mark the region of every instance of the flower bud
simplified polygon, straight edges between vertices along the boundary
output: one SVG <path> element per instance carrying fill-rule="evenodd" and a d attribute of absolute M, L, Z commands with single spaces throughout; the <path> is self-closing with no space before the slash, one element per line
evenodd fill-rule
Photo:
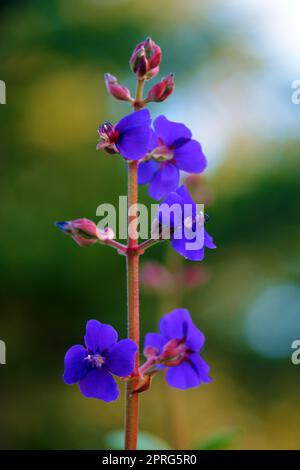
<path fill-rule="evenodd" d="M 119 100 L 128 101 L 132 100 L 129 89 L 119 84 L 117 78 L 112 75 L 108 73 L 107 72 L 104 76 L 106 86 L 108 93 L 112 95 L 114 97 Z"/>
<path fill-rule="evenodd" d="M 134 61 L 132 65 L 132 69 L 133 71 L 139 79 L 141 79 L 145 78 L 148 68 L 148 62 L 147 62 L 145 49 L 142 47 L 137 53 L 135 57 Z"/>
<path fill-rule="evenodd" d="M 161 61 L 161 50 L 159 46 L 149 37 L 147 39 L 137 45 L 134 51 L 130 60 L 130 65 L 132 70 L 136 75 L 138 79 L 144 79 L 148 80 L 154 77 L 158 73 L 159 69 L 159 65 Z"/>
<path fill-rule="evenodd" d="M 174 79 L 174 75 L 175 74 L 171 73 L 165 77 L 157 84 L 152 87 L 148 92 L 147 97 L 147 101 L 150 102 L 161 102 L 168 98 L 168 96 L 170 96 L 174 90 L 175 86 Z"/>
<path fill-rule="evenodd" d="M 144 47 L 146 52 L 146 56 L 148 60 L 150 69 L 153 69 L 160 65 L 162 53 L 161 52 L 161 48 L 150 38 L 152 37 L 147 37 L 145 41 L 144 42 Z"/>
<path fill-rule="evenodd" d="M 105 121 L 98 129 L 99 140 L 96 147 L 97 150 L 104 150 L 110 154 L 117 153 L 117 149 L 115 145 L 115 142 L 117 138 L 117 134 L 115 130 L 115 128 L 109 121 Z"/>
<path fill-rule="evenodd" d="M 99 241 L 99 231 L 95 223 L 88 219 L 84 218 L 82 219 L 78 219 L 71 221 L 56 222 L 55 225 L 67 235 L 71 236 L 76 243 L 80 246 L 88 246 L 93 244 Z"/>

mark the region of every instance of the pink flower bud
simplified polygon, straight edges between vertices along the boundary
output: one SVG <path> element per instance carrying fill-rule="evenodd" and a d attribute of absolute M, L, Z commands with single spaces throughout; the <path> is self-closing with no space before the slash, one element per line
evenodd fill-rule
<path fill-rule="evenodd" d="M 171 73 L 165 77 L 157 84 L 152 87 L 148 92 L 147 97 L 147 101 L 152 102 L 150 101 L 157 102 L 161 102 L 163 101 L 171 95 L 174 90 L 175 86 L 174 79 L 174 75 L 175 74 Z"/>
<path fill-rule="evenodd" d="M 88 246 L 93 244 L 99 241 L 99 231 L 95 223 L 88 219 L 84 218 L 82 219 L 77 219 L 72 221 L 56 222 L 55 225 L 66 234 L 72 237 L 77 244 L 81 246 Z"/>
<path fill-rule="evenodd" d="M 130 60 L 130 65 L 132 70 L 136 75 L 138 79 L 144 79 L 148 80 L 158 74 L 159 69 L 159 65 L 161 61 L 161 50 L 159 46 L 149 37 L 147 39 L 137 45 L 134 51 Z"/>
<path fill-rule="evenodd" d="M 119 84 L 116 77 L 108 73 L 107 72 L 104 76 L 106 86 L 108 93 L 112 95 L 114 97 L 119 100 L 128 101 L 132 100 L 129 89 Z"/>
<path fill-rule="evenodd" d="M 105 121 L 98 129 L 99 140 L 96 147 L 97 150 L 103 150 L 111 154 L 117 153 L 117 149 L 115 145 L 115 142 L 118 136 L 114 126 L 108 121 Z"/>
<path fill-rule="evenodd" d="M 146 56 L 148 60 L 150 69 L 153 69 L 160 65 L 161 59 L 162 54 L 161 49 L 151 38 L 152 37 L 147 37 L 145 41 L 144 42 L 144 47 L 146 52 Z"/>

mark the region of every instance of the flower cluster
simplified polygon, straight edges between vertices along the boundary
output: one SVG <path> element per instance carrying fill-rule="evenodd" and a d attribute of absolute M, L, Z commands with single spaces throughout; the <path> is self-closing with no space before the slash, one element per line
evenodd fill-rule
<path fill-rule="evenodd" d="M 166 380 L 170 386 L 181 389 L 186 389 L 198 386 L 202 383 L 209 383 L 211 380 L 209 376 L 209 367 L 199 354 L 204 345 L 205 340 L 203 334 L 194 324 L 188 311 L 184 309 L 177 309 L 165 315 L 160 321 L 159 327 L 160 333 L 147 333 L 145 340 L 144 354 L 147 360 L 139 369 L 138 375 L 134 378 L 134 357 L 137 350 L 136 344 L 131 339 L 125 339 L 118 341 L 118 334 L 112 326 L 101 323 L 95 320 L 89 320 L 86 325 L 85 346 L 75 345 L 68 350 L 65 356 L 65 368 L 63 376 L 64 382 L 70 385 L 78 383 L 81 392 L 85 397 L 100 399 L 107 402 L 116 400 L 119 394 L 117 385 L 113 375 L 120 377 L 126 381 L 135 379 L 138 383 L 136 393 L 146 389 L 144 385 L 155 374 L 166 369 Z"/>
<path fill-rule="evenodd" d="M 147 248 L 164 239 L 167 232 L 173 249 L 186 259 L 193 261 L 203 261 L 206 248 L 211 249 L 216 247 L 205 227 L 208 217 L 192 198 L 185 186 L 179 184 L 182 171 L 192 178 L 206 169 L 207 161 L 200 143 L 193 138 L 191 130 L 182 123 L 172 121 L 162 114 L 152 121 L 150 113 L 145 107 L 149 102 L 162 103 L 174 92 L 174 74 L 170 73 L 148 90 L 144 99 L 143 95 L 144 85 L 159 73 L 162 54 L 161 49 L 150 37 L 136 45 L 130 60 L 130 66 L 137 79 L 136 93 L 134 97 L 126 86 L 120 84 L 118 78 L 108 72 L 104 75 L 107 92 L 116 99 L 128 102 L 135 110 L 115 124 L 106 121 L 99 126 L 97 149 L 109 155 L 120 155 L 126 163 L 130 206 L 127 215 L 128 225 L 138 217 L 138 185 L 148 185 L 148 192 L 152 199 L 160 202 L 149 240 L 139 244 L 137 227 L 133 238 L 128 227 L 128 238 L 126 246 L 117 242 L 111 228 L 100 230 L 94 222 L 84 218 L 56 223 L 57 227 L 81 246 L 89 246 L 97 243 L 109 245 L 127 257 L 128 326 L 129 338 L 118 341 L 118 334 L 112 326 L 103 324 L 96 320 L 89 320 L 86 325 L 85 344 L 72 346 L 65 355 L 63 380 L 69 385 L 78 384 L 83 396 L 111 402 L 118 398 L 119 393 L 115 375 L 126 383 L 126 401 L 137 400 L 138 394 L 148 389 L 155 374 L 165 371 L 167 383 L 172 387 L 184 390 L 210 382 L 209 367 L 201 356 L 205 340 L 204 335 L 193 322 L 190 314 L 185 308 L 177 309 L 163 316 L 159 323 L 159 333 L 148 333 L 145 338 L 144 348 L 145 362 L 139 366 L 139 306 L 138 297 L 139 293 L 138 258 Z M 191 271 L 183 270 L 174 274 L 159 268 L 159 280 L 153 283 L 153 270 L 149 278 L 154 289 L 164 288 L 173 293 L 178 283 L 194 286 L 203 281 L 203 275 L 196 270 Z M 128 410 L 125 436 L 126 448 L 136 449 L 137 417 L 128 415 L 137 412 L 137 406 L 127 406 Z"/>

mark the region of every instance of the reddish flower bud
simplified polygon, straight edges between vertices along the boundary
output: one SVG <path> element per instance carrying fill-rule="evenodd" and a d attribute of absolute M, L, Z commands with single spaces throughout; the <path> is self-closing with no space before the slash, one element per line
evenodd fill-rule
<path fill-rule="evenodd" d="M 114 127 L 109 121 L 105 121 L 98 129 L 99 140 L 96 147 L 97 150 L 104 150 L 108 153 L 113 154 L 118 152 L 118 151 L 115 145 L 116 139 L 117 141 L 118 134 L 115 129 L 115 125 Z"/>
<path fill-rule="evenodd" d="M 144 46 L 146 53 L 147 61 L 148 59 L 150 69 L 153 69 L 160 65 L 162 53 L 161 52 L 161 48 L 150 38 L 152 37 L 147 37 L 145 41 L 144 42 Z"/>
<path fill-rule="evenodd" d="M 152 69 L 148 72 L 147 73 L 147 80 L 149 80 L 155 77 L 159 72 L 159 66 L 156 67 Z"/>
<path fill-rule="evenodd" d="M 55 225 L 66 234 L 72 237 L 77 244 L 81 246 L 88 246 L 95 243 L 99 240 L 99 231 L 95 223 L 88 219 L 82 218 L 84 219 L 77 219 L 72 221 L 56 222 Z"/>
<path fill-rule="evenodd" d="M 138 79 L 144 79 L 148 80 L 154 77 L 158 73 L 159 69 L 159 65 L 161 61 L 161 50 L 159 46 L 149 37 L 147 39 L 137 45 L 135 49 L 129 62 L 132 70 L 136 75 Z"/>
<path fill-rule="evenodd" d="M 175 74 L 171 73 L 165 77 L 157 84 L 152 87 L 148 92 L 147 97 L 147 101 L 150 102 L 161 102 L 163 101 L 171 95 L 175 88 L 174 75 Z"/>
<path fill-rule="evenodd" d="M 119 100 L 128 101 L 132 100 L 129 89 L 119 84 L 117 78 L 112 75 L 108 73 L 107 72 L 104 76 L 106 86 L 108 93 L 112 95 L 114 97 Z"/>
<path fill-rule="evenodd" d="M 141 79 L 145 78 L 148 68 L 148 62 L 147 62 L 145 49 L 142 46 L 137 52 L 134 60 L 132 63 L 132 69 L 133 71 L 139 79 Z"/>

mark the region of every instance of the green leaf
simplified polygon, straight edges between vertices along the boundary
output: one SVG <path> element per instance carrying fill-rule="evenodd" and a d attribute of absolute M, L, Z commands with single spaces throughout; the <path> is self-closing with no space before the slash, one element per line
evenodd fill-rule
<path fill-rule="evenodd" d="M 171 447 L 164 441 L 158 437 L 152 434 L 145 432 L 139 432 L 138 439 L 138 443 L 137 450 L 167 450 Z M 124 448 L 124 434 L 122 430 L 118 430 L 107 433 L 104 439 L 104 442 L 107 448 L 111 450 L 118 450 Z"/>

